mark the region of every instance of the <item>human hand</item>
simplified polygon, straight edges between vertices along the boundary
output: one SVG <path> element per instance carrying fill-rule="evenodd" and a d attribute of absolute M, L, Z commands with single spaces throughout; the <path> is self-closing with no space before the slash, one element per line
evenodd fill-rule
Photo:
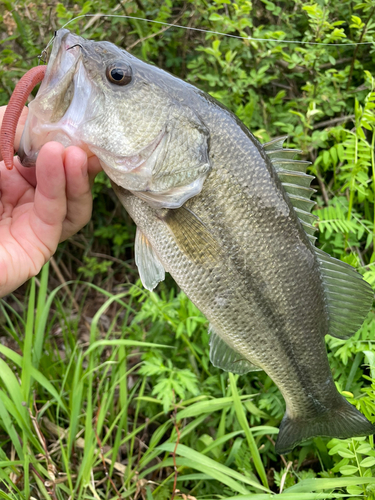
<path fill-rule="evenodd" d="M 99 162 L 95 156 L 88 157 L 84 151 L 74 146 L 66 148 L 56 142 L 49 142 L 42 147 L 38 156 L 35 168 L 25 168 L 15 158 L 13 170 L 7 170 L 3 161 L 0 161 L 0 297 L 10 293 L 31 277 L 37 274 L 45 263 L 49 260 L 56 250 L 58 244 L 77 232 L 90 220 L 92 208 L 91 186 L 96 175 L 101 169 Z M 16 133 L 15 148 L 17 149 L 28 112 L 26 107 L 21 116 Z M 0 108 L 0 126 L 5 110 L 5 106 Z"/>

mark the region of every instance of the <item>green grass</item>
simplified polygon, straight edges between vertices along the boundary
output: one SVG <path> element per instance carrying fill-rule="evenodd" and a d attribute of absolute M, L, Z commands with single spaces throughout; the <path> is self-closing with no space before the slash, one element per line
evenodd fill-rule
<path fill-rule="evenodd" d="M 0 459 L 0 496 L 7 499 L 50 498 L 104 499 L 121 498 L 171 499 L 174 487 L 196 498 L 262 500 L 277 497 L 282 483 L 281 497 L 285 500 L 348 498 L 351 488 L 358 488 L 370 499 L 375 479 L 369 472 L 375 463 L 374 452 L 366 439 L 341 441 L 331 449 L 328 467 L 322 464 L 309 470 L 306 457 L 319 452 L 319 443 L 311 441 L 283 461 L 293 460 L 287 469 L 274 453 L 272 444 L 278 431 L 275 418 L 258 409 L 262 395 L 245 389 L 266 379 L 264 375 L 244 384 L 245 378 L 223 373 L 209 366 L 205 320 L 184 295 L 162 294 L 157 296 L 132 285 L 124 286 L 122 292 L 114 294 L 89 283 L 78 284 L 87 290 L 79 311 L 74 311 L 65 287 L 75 288 L 77 282 L 48 291 L 48 264 L 38 280 L 31 280 L 24 309 L 17 311 L 20 302 L 4 299 L 1 306 L 6 316 L 8 337 L 17 344 L 17 351 L 0 344 L 0 428 L 1 436 Z M 349 461 L 359 456 L 362 464 L 359 477 L 337 476 L 333 471 L 336 457 Z M 185 395 L 181 397 L 172 390 L 172 395 L 154 390 L 161 374 L 176 378 Z M 101 304 L 92 318 L 80 318 L 88 297 Z M 180 329 L 180 336 L 174 338 L 169 335 L 170 327 Z M 190 365 L 198 350 L 202 363 Z M 180 376 L 189 366 L 193 379 Z M 336 474 L 346 466 L 336 460 Z M 248 425 L 255 416 L 260 425 Z M 274 479 L 269 472 L 274 469 L 279 473 Z M 197 343 L 202 336 L 203 351 Z M 169 359 L 175 368 L 167 369 Z"/>
<path fill-rule="evenodd" d="M 53 267 L 46 266 L 39 277 L 0 303 L 0 497 L 8 499 L 96 500 L 118 498 L 167 500 L 173 497 L 174 483 L 187 500 L 248 499 L 323 499 L 334 498 L 375 499 L 375 456 L 373 437 L 343 440 L 311 439 L 283 458 L 275 455 L 274 444 L 284 409 L 283 397 L 263 371 L 237 378 L 209 365 L 207 320 L 169 278 L 152 294 L 133 284 L 138 276 L 133 259 L 134 227 L 115 199 L 103 174 L 94 185 L 95 207 L 92 221 L 83 232 L 62 245 L 54 261 L 67 284 L 62 284 Z M 160 25 L 131 20 L 99 18 L 88 26 L 85 18 L 70 26 L 80 34 L 96 40 L 106 39 L 131 50 L 133 54 L 172 72 L 214 96 L 231 109 L 262 142 L 279 135 L 289 135 L 288 146 L 302 149 L 312 164 L 309 172 L 316 176 L 316 213 L 320 218 L 318 247 L 354 266 L 374 285 L 375 129 L 375 53 L 372 46 L 338 46 L 339 42 L 374 41 L 374 0 L 328 1 L 240 0 L 153 1 L 77 0 L 74 7 L 64 0 L 56 5 L 28 7 L 26 2 L 5 0 L 0 16 L 3 36 L 0 42 L 0 103 L 7 103 L 15 82 L 36 60 L 53 32 L 74 16 L 87 12 L 120 13 L 245 36 L 336 43 L 330 46 L 285 44 L 276 42 L 244 41 L 172 28 L 159 33 Z M 329 363 L 338 389 L 374 423 L 375 405 L 375 315 L 371 311 L 361 329 L 348 341 L 327 337 Z"/>

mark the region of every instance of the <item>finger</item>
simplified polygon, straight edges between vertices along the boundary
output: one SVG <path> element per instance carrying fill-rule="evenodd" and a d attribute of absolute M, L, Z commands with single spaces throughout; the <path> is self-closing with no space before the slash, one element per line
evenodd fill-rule
<path fill-rule="evenodd" d="M 80 148 L 72 146 L 66 149 L 64 162 L 66 178 L 67 212 L 64 222 L 60 242 L 74 234 L 85 225 L 87 224 L 91 217 L 92 209 L 92 199 L 90 181 L 88 173 L 88 161 L 86 153 Z"/>
<path fill-rule="evenodd" d="M 15 156 L 14 161 L 14 166 L 15 168 L 18 172 L 31 186 L 35 187 L 36 185 L 36 168 L 34 167 L 24 167 L 20 162 L 19 158 Z"/>
<path fill-rule="evenodd" d="M 63 146 L 56 142 L 50 142 L 43 146 L 39 153 L 36 164 L 36 174 L 37 184 L 35 192 L 34 205 L 30 218 L 30 224 L 35 234 L 44 245 L 48 248 L 51 253 L 55 251 L 61 235 L 62 225 L 67 213 L 66 182 L 64 163 L 64 158 L 65 154 Z"/>
<path fill-rule="evenodd" d="M 0 187 L 1 195 L 1 201 L 3 205 L 5 215 L 7 216 L 11 214 L 15 207 L 34 201 L 34 190 L 33 185 L 28 182 L 20 173 L 16 167 L 10 171 L 5 167 L 4 162 L 0 162 L 1 183 Z M 16 166 L 17 162 L 15 162 Z"/>
<path fill-rule="evenodd" d="M 27 107 L 24 107 L 23 109 L 17 125 L 16 133 L 14 143 L 15 152 L 16 151 L 18 150 L 22 134 L 27 117 L 29 111 Z M 0 129 L 2 123 L 4 114 L 7 106 L 1 106 L 0 109 Z M 2 159 L 1 153 L 0 152 L 0 162 Z"/>
<path fill-rule="evenodd" d="M 92 188 L 94 181 L 94 180 L 96 176 L 102 169 L 99 159 L 95 156 L 88 156 L 88 173 L 90 180 L 90 184 Z"/>

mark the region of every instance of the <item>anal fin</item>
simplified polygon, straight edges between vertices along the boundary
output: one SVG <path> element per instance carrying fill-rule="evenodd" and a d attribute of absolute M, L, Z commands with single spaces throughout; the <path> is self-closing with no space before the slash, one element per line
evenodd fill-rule
<path fill-rule="evenodd" d="M 213 366 L 223 369 L 222 370 L 242 375 L 252 371 L 261 371 L 261 368 L 251 363 L 240 354 L 227 345 L 225 341 L 215 333 L 210 325 L 209 331 L 210 335 L 210 360 Z"/>
<path fill-rule="evenodd" d="M 163 266 L 154 251 L 150 243 L 141 230 L 137 227 L 135 242 L 135 261 L 139 271 L 141 281 L 145 288 L 151 291 L 156 287 L 159 282 L 165 280 L 165 271 Z"/>

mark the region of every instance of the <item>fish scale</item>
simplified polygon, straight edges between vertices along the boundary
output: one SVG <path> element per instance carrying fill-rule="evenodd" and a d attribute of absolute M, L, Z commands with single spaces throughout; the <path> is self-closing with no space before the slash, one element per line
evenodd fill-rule
<path fill-rule="evenodd" d="M 303 347 L 304 358 L 301 363 L 296 364 L 290 352 L 296 348 L 288 341 L 264 334 L 259 324 L 258 317 L 249 323 L 249 317 L 240 313 L 252 304 L 246 288 L 242 286 L 232 292 L 228 302 L 227 307 L 223 308 L 221 304 L 215 307 L 214 296 L 220 296 L 228 290 L 228 284 L 216 286 L 215 271 L 210 269 L 202 272 L 201 268 L 191 264 L 180 251 L 170 234 L 168 229 L 154 213 L 154 218 L 148 216 L 144 203 L 130 195 L 125 203 L 123 195 L 121 200 L 138 225 L 148 236 L 153 245 L 157 250 L 158 255 L 163 255 L 162 262 L 173 262 L 173 267 L 167 268 L 174 277 L 178 284 L 182 285 L 187 294 L 206 315 L 210 320 L 212 325 L 224 334 L 228 331 L 231 341 L 227 343 L 240 352 L 246 354 L 252 362 L 258 361 L 267 366 L 267 372 L 278 385 L 285 396 L 292 400 L 295 405 L 300 408 L 305 392 L 301 386 L 296 387 L 296 371 L 302 372 L 307 383 L 314 383 L 319 388 L 322 381 L 313 375 L 310 379 L 304 370 L 296 370 L 300 364 L 311 363 L 311 354 L 320 362 L 311 367 L 314 372 L 318 368 L 324 382 L 330 375 L 328 362 L 321 363 L 319 354 L 324 354 L 321 359 L 326 360 L 326 356 L 324 343 L 320 337 L 320 346 L 323 352 L 319 353 L 316 345 L 313 345 L 312 353 L 308 348 Z M 290 360 L 289 369 L 285 370 L 285 357 Z M 259 357 L 259 341 L 264 345 Z M 308 408 L 311 404 L 309 397 L 304 404 Z M 222 277 L 222 266 L 217 273 Z M 325 391 L 328 399 L 332 396 Z M 146 213 L 147 219 L 142 220 Z M 333 382 L 332 389 L 336 392 Z M 313 385 L 309 390 L 315 390 Z M 283 358 L 283 365 L 279 364 Z M 286 377 L 286 371 L 290 377 Z M 267 326 L 272 328 L 272 324 Z M 154 224 L 149 223 L 153 220 Z"/>
<path fill-rule="evenodd" d="M 319 387 L 330 375 L 323 338 L 320 333 L 313 349 L 314 357 L 318 362 L 311 365 L 311 353 L 304 345 L 301 352 L 291 356 L 300 343 L 301 330 L 295 332 L 297 342 L 297 346 L 293 346 L 289 339 L 285 339 L 278 326 L 277 334 L 271 336 L 269 332 L 275 329 L 275 323 L 278 319 L 282 321 L 285 315 L 270 322 L 270 312 L 274 309 L 272 303 L 268 309 L 264 305 L 259 312 L 259 303 L 254 310 L 252 298 L 243 281 L 227 275 L 223 278 L 222 269 L 227 267 L 228 259 L 218 267 L 218 275 L 225 280 L 225 286 L 216 287 L 215 270 L 202 272 L 202 265 L 194 265 L 186 259 L 181 260 L 184 253 L 180 253 L 180 259 L 176 258 L 178 248 L 173 240 L 169 243 L 175 248 L 172 256 L 165 246 L 165 235 L 161 233 L 160 220 L 154 214 L 154 219 L 148 217 L 143 223 L 137 216 L 143 217 L 146 212 L 146 206 L 141 207 L 136 213 L 126 202 L 125 207 L 141 229 L 147 234 L 153 247 L 177 282 L 210 320 L 214 329 L 230 339 L 229 345 L 248 357 L 253 362 L 267 368 L 267 372 L 280 388 L 285 398 L 293 401 L 294 405 L 301 406 L 301 399 L 306 407 L 311 406 L 310 398 L 303 402 L 305 387 L 296 387 L 296 371 L 303 374 L 305 382 L 310 385 L 309 391 L 314 391 L 314 386 Z M 210 185 L 211 174 L 200 197 L 187 201 L 187 207 L 196 213 L 209 230 L 215 231 L 215 214 L 217 206 L 205 202 L 205 194 Z M 306 308 L 296 306 L 300 312 L 299 318 L 289 316 L 289 324 L 295 325 L 297 321 L 310 331 L 317 326 L 314 314 L 310 317 L 305 314 Z M 249 211 L 248 207 L 244 210 L 237 206 L 238 210 L 225 210 L 233 213 L 233 220 L 226 219 L 227 226 L 238 227 L 241 220 L 244 225 L 244 218 Z M 236 289 L 227 299 L 228 303 L 225 309 L 221 305 L 214 307 L 215 302 L 214 298 L 233 288 L 228 281 L 232 279 Z M 256 256 L 260 251 L 263 255 L 270 245 L 269 241 L 257 239 L 256 249 L 252 245 L 250 256 Z M 301 290 L 295 290 L 290 298 L 293 303 L 297 299 L 299 305 L 303 299 L 298 299 L 305 289 L 310 289 L 308 299 L 310 300 L 311 286 L 301 282 Z M 279 293 L 282 292 L 283 275 L 291 282 L 288 270 L 280 261 L 279 266 Z M 268 271 L 262 270 L 262 283 L 272 282 L 273 268 Z M 230 247 L 227 230 L 220 231 L 222 247 Z M 286 377 L 285 363 L 281 366 L 279 360 L 290 359 L 289 377 Z M 273 286 L 269 293 L 275 304 L 279 303 L 278 297 Z M 296 369 L 301 365 L 310 365 L 313 375 L 309 377 L 305 369 Z M 306 267 L 304 262 L 299 269 L 294 268 L 295 274 L 300 274 Z M 332 394 L 325 389 L 326 398 L 331 400 Z M 153 220 L 157 223 L 157 230 L 149 223 Z M 209 210 L 204 213 L 202 206 L 208 206 Z M 238 246 L 243 248 L 243 243 L 240 239 Z M 262 351 L 259 353 L 259 343 L 262 343 Z M 321 377 L 315 377 L 317 369 Z M 289 310 L 296 307 L 285 305 Z M 237 232 L 237 238 L 241 237 L 241 232 Z M 336 392 L 332 379 L 332 390 Z M 317 352 L 319 344 L 322 352 Z M 281 293 L 284 303 L 286 297 Z M 133 203 L 140 203 L 135 198 Z M 208 198 L 214 197 L 209 193 Z M 296 364 L 296 357 L 300 362 Z M 219 168 L 217 172 L 220 177 Z M 265 313 L 261 310 L 267 309 Z"/>
<path fill-rule="evenodd" d="M 315 248 L 315 242 L 310 184 L 312 177 L 306 173 L 308 162 L 296 160 L 294 150 L 283 147 L 284 137 L 262 145 L 234 115 L 207 94 L 161 70 L 145 63 L 107 42 L 91 42 L 61 29 L 57 34 L 45 77 L 38 94 L 31 105 L 21 145 L 23 162 L 34 157 L 51 128 L 48 111 L 54 100 L 55 116 L 63 115 L 57 140 L 87 147 L 97 155 L 119 199 L 137 225 L 135 249 L 136 261 L 144 287 L 151 290 L 169 273 L 210 322 L 210 358 L 214 366 L 243 375 L 250 371 L 263 369 L 279 387 L 286 402 L 286 411 L 276 445 L 276 452 L 285 453 L 308 438 L 322 435 L 342 438 L 374 434 L 375 427 L 337 392 L 329 367 L 324 338 L 327 333 L 345 339 L 359 328 L 372 303 L 373 294 L 369 285 L 350 267 Z M 91 102 L 81 102 L 79 111 L 70 108 L 78 105 L 74 95 L 58 96 L 55 83 L 66 76 L 62 87 L 70 88 L 86 77 L 92 97 Z M 128 74 L 124 85 L 111 81 L 107 69 L 113 67 Z M 70 124 L 69 131 L 62 125 L 68 120 Z"/>

